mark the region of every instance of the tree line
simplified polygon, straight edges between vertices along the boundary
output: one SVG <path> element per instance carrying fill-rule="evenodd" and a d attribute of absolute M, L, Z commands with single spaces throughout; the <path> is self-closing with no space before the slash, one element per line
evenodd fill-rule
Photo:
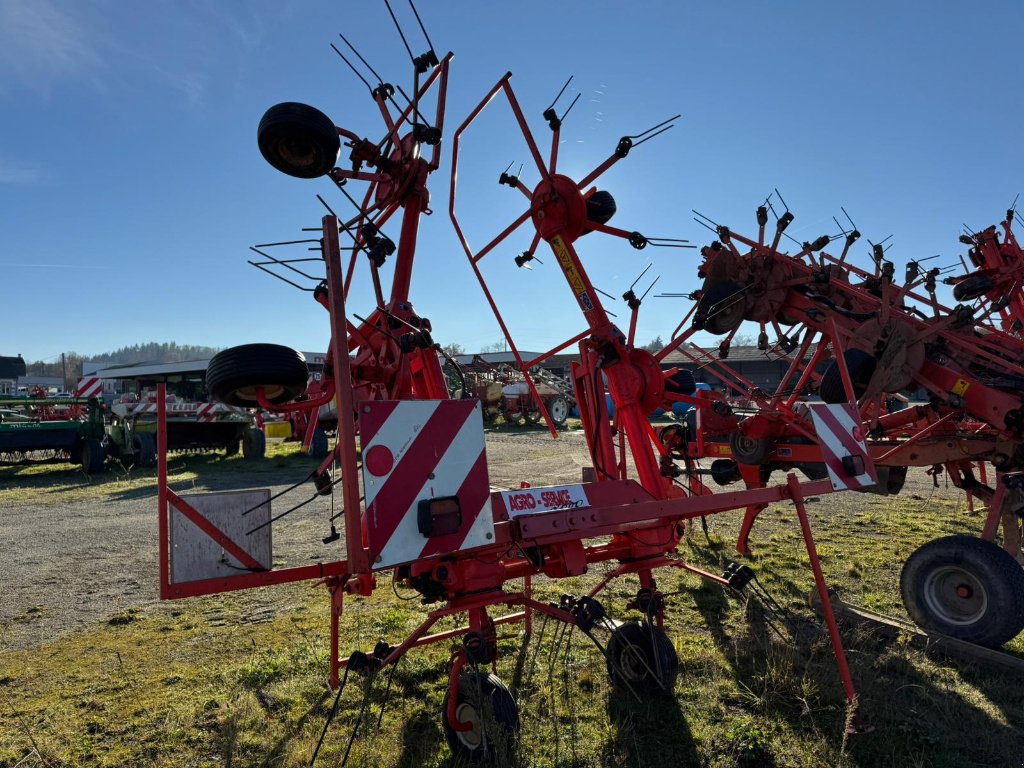
<path fill-rule="evenodd" d="M 63 360 L 59 358 L 46 361 L 26 361 L 27 375 L 34 376 L 60 377 L 65 375 L 65 369 L 69 385 L 77 381 L 82 374 L 84 360 L 107 363 L 111 365 L 124 365 L 142 363 L 169 363 L 210 358 L 220 349 L 201 345 L 180 344 L 173 342 L 150 342 L 125 346 L 111 352 L 85 355 L 72 351 L 64 353 Z"/>

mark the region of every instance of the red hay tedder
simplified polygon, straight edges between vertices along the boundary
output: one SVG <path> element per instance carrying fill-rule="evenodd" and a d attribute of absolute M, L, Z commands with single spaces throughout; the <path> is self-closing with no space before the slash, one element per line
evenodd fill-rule
<path fill-rule="evenodd" d="M 794 215 L 787 210 L 777 219 L 770 244 L 766 239 L 769 204 L 757 209 L 758 234 L 755 240 L 714 224 L 718 239 L 702 250 L 701 286 L 694 305 L 659 358 L 677 349 L 732 391 L 747 405 L 745 414 L 731 408 L 723 397 L 697 410 L 685 428 L 671 427 L 670 441 L 687 458 L 715 457 L 710 474 L 722 486 L 742 479 L 749 488 L 762 486 L 774 470 L 798 468 L 809 477 L 824 477 L 825 438 L 813 425 L 805 402 L 813 395 L 828 403 L 856 404 L 856 422 L 865 437 L 880 480 L 875 493 L 899 493 L 909 467 L 929 467 L 934 476 L 944 471 L 955 485 L 988 506 L 980 541 L 967 536 L 946 537 L 925 544 L 906 561 L 901 579 L 902 596 L 910 614 L 918 624 L 970 642 L 997 647 L 1024 630 L 1024 581 L 1021 527 L 1024 504 L 1024 315 L 1024 262 L 1012 228 L 1017 212 L 1008 210 L 1001 238 L 994 227 L 962 235 L 974 271 L 964 262 L 965 275 L 945 278 L 960 304 L 948 308 L 936 296 L 940 268 L 922 269 L 921 260 L 908 262 L 902 286 L 881 244 L 872 245 L 873 269 L 867 271 L 847 262 L 851 247 L 861 235 L 855 228 L 801 244 L 795 255 L 781 252 L 778 245 Z M 790 363 L 776 392 L 763 392 L 727 365 L 730 342 L 745 320 L 760 324 L 759 347 Z M 889 394 L 905 390 L 925 390 L 928 402 L 891 411 Z M 725 337 L 716 355 L 686 342 L 701 330 Z M 748 553 L 747 537 L 762 505 L 747 509 L 738 549 Z M 844 244 L 838 257 L 825 250 L 834 239 Z M 1001 524 L 1002 548 L 994 543 Z M 773 330 L 777 341 L 768 344 L 768 329 Z M 994 469 L 990 486 L 988 464 Z"/>
<path fill-rule="evenodd" d="M 873 274 L 826 255 L 818 241 L 791 257 L 777 251 L 787 212 L 771 245 L 763 241 L 768 212 L 759 210 L 760 236 L 753 241 L 719 228 L 719 241 L 704 250 L 704 288 L 693 312 L 694 327 L 731 336 L 745 319 L 770 325 L 800 348 L 779 393 L 746 392 L 756 412 L 741 421 L 720 394 L 695 392 L 692 377 L 661 369 L 660 359 L 693 336 L 689 329 L 657 356 L 633 345 L 641 297 L 625 294 L 632 314 L 625 333 L 611 322 L 575 248 L 588 231 L 623 239 L 634 248 L 683 244 L 613 227 L 614 199 L 593 184 L 631 150 L 671 127 L 671 120 L 618 142 L 611 155 L 580 180 L 557 172 L 560 120 L 553 106 L 542 114 L 552 134 L 546 158 L 538 147 L 506 73 L 452 134 L 450 216 L 473 269 L 537 402 L 543 404 L 528 371 L 555 353 L 577 344 L 581 361 L 572 368 L 575 394 L 593 467 L 586 482 L 560 487 L 491 488 L 479 401 L 448 399 L 439 347 L 409 298 L 419 222 L 429 204 L 428 177 L 440 167 L 451 53 L 438 60 L 432 48 L 413 59 L 413 94 L 399 106 L 394 86 L 381 81 L 369 91 L 385 126 L 379 141 L 359 137 L 310 106 L 289 102 L 268 109 L 259 126 L 259 148 L 270 165 L 299 179 L 328 176 L 359 211 L 346 221 L 331 211 L 307 243 L 320 253 L 301 259 L 278 258 L 262 245 L 255 265 L 310 293 L 327 312 L 332 338 L 319 391 L 304 396 L 309 375 L 301 354 L 278 345 L 252 344 L 223 351 L 209 364 L 208 385 L 215 398 L 232 405 L 311 414 L 334 399 L 338 410 L 337 444 L 310 479 L 317 495 L 341 494 L 344 528 L 323 541 L 345 552 L 312 566 L 273 569 L 270 533 L 272 516 L 269 490 L 181 496 L 168 488 L 165 431 L 160 428 L 159 475 L 161 596 L 170 599 L 311 579 L 324 581 L 331 595 L 330 681 L 341 696 L 349 671 L 375 674 L 418 645 L 461 640 L 453 653 L 442 721 L 452 751 L 472 761 L 484 761 L 519 728 L 516 703 L 502 682 L 482 669 L 497 659 L 497 625 L 521 621 L 529 634 L 535 614 L 579 629 L 603 650 L 614 687 L 638 698 L 671 689 L 679 662 L 664 626 L 665 599 L 653 575 L 660 568 L 682 569 L 737 590 L 754 578 L 745 565 L 718 576 L 688 564 L 676 550 L 691 520 L 734 510 L 748 510 L 740 550 L 758 509 L 784 501 L 794 505 L 850 708 L 856 699 L 804 505 L 805 497 L 875 484 L 874 461 L 884 468 L 943 463 L 974 494 L 1000 510 L 1008 504 L 1010 470 L 1020 464 L 1021 397 L 1002 383 L 1024 375 L 1021 365 L 1019 251 L 984 231 L 972 240 L 978 272 L 962 281 L 1006 327 L 980 327 L 973 312 L 946 309 L 916 293 L 921 281 L 898 288 L 882 259 Z M 528 260 L 542 241 L 550 247 L 584 321 L 583 329 L 537 359 L 523 361 L 480 270 L 480 262 L 520 226 L 534 228 Z M 500 181 L 522 195 L 522 211 L 491 242 L 473 249 L 458 220 L 456 190 L 460 139 L 487 104 L 498 95 L 507 100 L 529 148 L 538 179 L 532 187 L 504 173 Z M 433 606 L 420 626 L 395 647 L 383 640 L 371 651 L 340 655 L 339 619 L 346 595 L 370 595 L 385 573 Z M 712 493 L 694 462 L 716 435 L 733 436 L 734 474 L 747 480 L 747 489 Z M 549 604 L 533 599 L 531 579 L 579 576 L 600 562 L 613 564 L 590 592 Z M 612 579 L 635 573 L 641 586 L 631 604 L 641 618 L 627 623 L 611 623 L 598 598 Z M 887 415 L 878 408 L 883 395 L 914 382 L 936 393 L 940 402 Z M 657 434 L 648 415 L 681 400 L 697 406 L 697 434 L 675 425 Z M 372 281 L 374 308 L 364 319 L 350 310 L 352 277 L 363 259 Z M 805 465 L 820 469 L 808 483 L 789 472 L 783 484 L 765 486 L 771 469 Z M 995 490 L 969 478 L 969 464 L 985 459 L 998 467 Z M 429 634 L 434 623 L 456 613 L 468 617 L 462 629 Z M 743 382 L 709 356 L 699 358 L 740 390 Z M 819 381 L 813 368 L 831 352 L 837 362 Z M 801 395 L 815 382 L 826 403 L 807 403 Z M 386 295 L 381 273 L 389 260 L 393 275 Z M 931 308 L 920 314 L 906 307 L 911 299 Z"/>

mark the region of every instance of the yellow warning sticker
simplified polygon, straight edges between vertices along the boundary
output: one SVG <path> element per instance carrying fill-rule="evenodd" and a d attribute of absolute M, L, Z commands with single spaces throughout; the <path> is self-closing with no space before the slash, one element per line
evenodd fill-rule
<path fill-rule="evenodd" d="M 958 396 L 963 396 L 967 389 L 969 388 L 970 384 L 969 382 L 963 379 L 958 379 L 952 389 L 952 393 Z"/>
<path fill-rule="evenodd" d="M 571 255 L 563 239 L 559 236 L 555 236 L 550 242 L 558 260 L 574 292 L 578 296 L 584 293 L 586 289 L 583 281 L 573 262 Z"/>

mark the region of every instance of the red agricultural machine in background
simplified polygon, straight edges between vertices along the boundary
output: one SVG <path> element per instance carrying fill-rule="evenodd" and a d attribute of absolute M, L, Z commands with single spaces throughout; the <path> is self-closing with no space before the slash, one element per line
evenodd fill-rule
<path fill-rule="evenodd" d="M 742 479 L 749 488 L 764 485 L 773 470 L 798 468 L 810 478 L 824 477 L 826 446 L 816 433 L 805 401 L 816 396 L 827 403 L 856 403 L 857 419 L 879 473 L 878 493 L 899 493 L 909 467 L 929 467 L 934 475 L 944 471 L 954 484 L 989 507 L 980 539 L 954 535 L 929 542 L 910 556 L 903 569 L 900 589 L 909 613 L 920 625 L 982 645 L 1000 645 L 1024 630 L 1024 579 L 1021 530 L 1024 499 L 1024 340 L 1021 335 L 1024 301 L 1024 261 L 1012 229 L 1016 213 L 1011 207 L 998 233 L 995 227 L 963 235 L 973 272 L 945 279 L 960 303 L 948 308 L 937 297 L 937 281 L 944 270 L 909 261 L 902 285 L 881 244 L 872 245 L 873 269 L 862 269 L 848 262 L 849 251 L 861 234 L 854 228 L 801 245 L 794 255 L 780 251 L 780 241 L 794 216 L 787 210 L 777 218 L 771 242 L 765 240 L 770 203 L 757 209 L 758 235 L 754 240 L 713 222 L 718 239 L 703 249 L 698 300 L 658 358 L 677 349 L 749 405 L 745 412 L 733 408 L 723 394 L 697 411 L 685 430 L 673 426 L 667 441 L 686 459 L 712 458 L 711 475 L 722 486 Z M 744 321 L 759 323 L 759 347 L 790 363 L 776 392 L 761 391 L 727 364 L 730 342 Z M 890 393 L 925 390 L 927 402 L 892 411 Z M 716 355 L 689 342 L 701 330 L 724 337 Z M 762 506 L 747 510 L 738 550 L 748 552 L 747 536 Z M 838 257 L 825 250 L 834 239 L 844 244 Z M 994 543 L 1001 523 L 1003 548 Z"/>
<path fill-rule="evenodd" d="M 447 366 L 456 372 L 451 376 L 454 386 L 448 386 L 454 397 L 477 397 L 481 401 L 483 422 L 490 423 L 500 418 L 507 424 L 516 425 L 521 423 L 536 424 L 542 420 L 542 410 L 547 413 L 547 425 L 556 429 L 564 426 L 576 402 L 571 383 L 540 368 L 536 368 L 530 372 L 533 388 L 518 368 L 504 363 L 490 363 L 477 354 L 468 363 L 452 359 Z M 533 390 L 541 400 L 534 400 Z"/>
<path fill-rule="evenodd" d="M 671 128 L 671 120 L 618 142 L 611 155 L 580 180 L 557 171 L 561 119 L 553 106 L 543 113 L 553 138 L 544 158 L 505 74 L 452 135 L 450 218 L 536 402 L 544 405 L 529 370 L 548 356 L 577 344 L 582 358 L 571 375 L 591 461 L 588 481 L 564 486 L 493 489 L 489 482 L 480 402 L 449 399 L 430 322 L 412 308 L 410 286 L 420 217 L 429 210 L 428 177 L 438 169 L 451 55 L 410 55 L 414 71 L 412 94 L 381 80 L 343 36 L 367 76 L 339 48 L 334 50 L 362 78 L 385 125 L 379 141 L 362 138 L 306 104 L 281 103 L 265 113 L 258 130 L 260 152 L 273 167 L 296 178 L 328 177 L 357 210 L 348 220 L 329 210 L 309 239 L 257 246 L 258 267 L 305 291 L 328 312 L 331 340 L 319 392 L 307 390 L 309 371 L 300 353 L 273 344 L 251 344 L 222 351 L 209 364 L 206 381 L 213 396 L 232 405 L 308 414 L 334 400 L 338 409 L 337 444 L 310 478 L 312 497 L 272 515 L 269 490 L 180 495 L 168 488 L 165 429 L 159 429 L 161 596 L 170 599 L 308 579 L 323 580 L 331 593 L 331 683 L 338 687 L 333 716 L 350 672 L 376 674 L 419 645 L 456 642 L 441 721 L 452 751 L 473 763 L 489 760 L 517 734 L 518 709 L 510 691 L 484 668 L 498 659 L 497 626 L 522 620 L 528 633 L 535 614 L 581 631 L 603 651 L 614 688 L 639 698 L 672 689 L 679 661 L 664 624 L 666 601 L 654 575 L 659 568 L 681 569 L 739 591 L 755 577 L 749 568 L 736 566 L 720 576 L 689 565 L 677 551 L 689 521 L 733 510 L 756 510 L 776 501 L 794 504 L 849 707 L 856 699 L 804 505 L 805 496 L 869 487 L 876 479 L 856 406 L 858 385 L 867 408 L 885 389 L 904 385 L 894 372 L 880 390 L 851 357 L 838 354 L 841 398 L 818 404 L 750 392 L 759 412 L 741 422 L 677 371 L 662 371 L 658 357 L 633 344 L 642 299 L 630 290 L 624 297 L 632 313 L 625 333 L 612 323 L 575 248 L 588 231 L 622 239 L 635 248 L 686 244 L 609 226 L 615 199 L 592 185 L 636 147 Z M 853 273 L 851 266 L 808 263 L 813 247 L 795 258 L 778 255 L 777 246 L 720 235 L 720 245 L 706 250 L 705 275 L 728 279 L 730 286 L 706 285 L 696 311 L 706 329 L 729 334 L 748 316 L 791 326 L 808 318 L 840 348 L 878 355 L 889 347 L 860 349 L 841 330 L 894 303 L 881 265 L 877 288 L 838 289 L 831 266 Z M 531 257 L 542 241 L 550 247 L 585 323 L 569 340 L 534 360 L 522 360 L 479 266 L 516 228 L 533 227 Z M 487 104 L 499 94 L 508 101 L 540 177 L 532 187 L 503 173 L 500 181 L 522 195 L 524 209 L 499 235 L 479 249 L 470 245 L 457 216 L 456 177 L 461 137 Z M 817 479 L 803 484 L 790 472 L 783 484 L 714 494 L 693 467 L 688 434 L 653 431 L 648 416 L 676 401 L 696 404 L 703 422 L 717 416 L 749 440 L 797 434 L 823 469 Z M 346 595 L 369 595 L 387 571 L 394 582 L 419 593 L 431 608 L 421 625 L 395 647 L 382 639 L 372 651 L 340 655 L 339 619 Z M 345 556 L 303 567 L 273 568 L 271 524 L 306 503 L 339 494 L 342 510 L 331 514 L 327 548 L 341 540 Z M 592 591 L 549 605 L 533 598 L 531 579 L 577 577 L 602 562 L 610 565 Z M 640 618 L 612 623 L 598 598 L 613 579 L 635 574 L 640 586 L 629 605 Z M 903 338 L 907 351 L 885 364 L 885 370 L 933 365 L 906 334 L 923 333 L 917 324 L 890 329 L 891 308 L 878 323 L 878 339 Z M 993 395 L 996 446 L 1015 438 L 1017 403 L 996 385 L 978 383 Z M 351 290 L 356 269 L 364 258 L 373 292 L 363 317 L 355 311 L 365 299 Z M 947 367 L 922 374 L 942 389 L 968 372 Z M 949 346 L 962 327 L 936 318 L 935 336 Z M 303 244 L 319 254 L 285 259 L 270 248 Z M 465 614 L 463 628 L 428 634 L 439 619 Z M 776 286 L 765 300 L 774 310 L 744 303 L 762 284 Z M 814 379 L 813 368 L 794 367 L 801 388 Z M 985 347 L 962 365 L 989 363 L 992 352 Z M 391 260 L 390 294 L 385 295 L 381 273 Z M 975 407 L 974 391 L 961 387 L 960 398 Z M 752 259 L 738 252 L 736 241 L 757 251 Z M 165 423 L 169 407 L 158 398 L 159 419 Z M 384 232 L 389 224 L 400 231 L 395 241 Z M 360 181 L 366 189 L 356 198 L 350 192 Z M 606 404 L 606 388 L 614 408 L 614 422 Z M 714 266 L 723 252 L 734 261 Z M 758 463 L 756 486 L 766 479 Z M 344 146 L 346 167 L 336 167 Z"/>

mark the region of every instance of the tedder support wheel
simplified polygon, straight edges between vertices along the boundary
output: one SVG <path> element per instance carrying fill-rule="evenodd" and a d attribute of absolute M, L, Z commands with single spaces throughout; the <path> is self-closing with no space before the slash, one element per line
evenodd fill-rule
<path fill-rule="evenodd" d="M 213 398 L 229 405 L 244 407 L 258 407 L 257 389 L 262 387 L 267 400 L 275 405 L 290 401 L 305 391 L 308 378 L 308 368 L 302 354 L 290 348 L 276 344 L 254 343 L 225 349 L 215 355 L 209 363 L 206 374 L 206 384 Z"/>
<path fill-rule="evenodd" d="M 743 321 L 745 309 L 745 299 L 743 289 L 740 285 L 731 281 L 721 281 L 708 286 L 698 303 L 695 313 L 695 325 L 699 322 L 703 323 L 700 327 L 714 335 L 726 334 L 738 328 Z"/>
<path fill-rule="evenodd" d="M 325 459 L 329 452 L 329 446 L 328 437 L 325 430 L 320 427 L 315 427 L 310 447 L 309 456 L 315 459 Z"/>
<path fill-rule="evenodd" d="M 518 708 L 510 691 L 496 676 L 479 672 L 464 672 L 459 678 L 455 713 L 459 723 L 472 723 L 472 728 L 468 730 L 455 730 L 449 720 L 448 709 L 449 695 L 445 695 L 442 705 L 442 724 L 446 739 L 458 764 L 510 764 L 519 728 L 519 717 Z"/>
<path fill-rule="evenodd" d="M 991 647 L 1002 645 L 1019 634 L 1024 627 L 1024 571 L 1012 556 L 994 543 L 966 535 L 953 535 L 930 541 L 913 552 L 903 566 L 900 582 L 902 599 L 911 618 L 920 626 L 969 642 Z"/>
<path fill-rule="evenodd" d="M 98 473 L 103 470 L 106 456 L 104 448 L 101 442 L 94 438 L 86 438 L 81 444 L 80 457 L 80 461 L 84 472 L 89 475 Z"/>
<path fill-rule="evenodd" d="M 556 396 L 547 403 L 547 410 L 553 427 L 560 427 L 564 425 L 568 417 L 569 409 L 567 400 L 561 396 Z"/>
<path fill-rule="evenodd" d="M 877 361 L 873 356 L 863 350 L 855 349 L 849 349 L 844 352 L 844 360 L 851 379 L 855 395 L 858 399 L 864 394 L 877 366 Z M 819 385 L 819 395 L 824 402 L 832 404 L 844 403 L 848 402 L 839 366 L 837 361 L 833 361 L 823 375 Z"/>
<path fill-rule="evenodd" d="M 134 465 L 142 467 L 149 467 L 156 463 L 156 442 L 153 434 L 146 432 L 135 432 L 132 438 L 132 444 L 134 452 Z"/>
<path fill-rule="evenodd" d="M 976 273 L 968 276 L 954 285 L 953 290 L 954 297 L 958 302 L 972 301 L 993 290 L 994 284 L 992 278 L 988 275 Z"/>
<path fill-rule="evenodd" d="M 294 102 L 286 102 L 274 106 L 267 110 L 259 124 L 257 137 L 260 151 L 269 164 L 285 174 L 300 178 L 315 178 L 325 175 L 334 168 L 340 152 L 340 140 L 338 131 L 331 119 L 312 106 Z"/>
<path fill-rule="evenodd" d="M 248 427 L 243 435 L 242 442 L 243 457 L 246 459 L 261 459 L 265 456 L 266 446 L 266 437 L 262 430 L 256 427 Z"/>
<path fill-rule="evenodd" d="M 225 456 L 230 457 L 234 456 L 238 454 L 240 448 L 241 440 L 239 439 L 233 439 L 225 445 Z"/>
<path fill-rule="evenodd" d="M 678 656 L 672 643 L 666 633 L 649 623 L 632 621 L 619 626 L 612 633 L 606 649 L 606 662 L 612 684 L 618 690 L 639 695 L 672 691 L 678 671 Z"/>
<path fill-rule="evenodd" d="M 762 465 L 773 449 L 773 441 L 769 438 L 759 438 L 749 437 L 739 432 L 735 432 L 730 435 L 730 449 L 735 460 L 740 464 L 753 465 Z"/>
<path fill-rule="evenodd" d="M 541 418 L 541 413 L 538 409 L 534 411 L 528 411 L 524 412 L 525 419 L 527 423 L 532 424 L 536 424 L 540 422 Z"/>

